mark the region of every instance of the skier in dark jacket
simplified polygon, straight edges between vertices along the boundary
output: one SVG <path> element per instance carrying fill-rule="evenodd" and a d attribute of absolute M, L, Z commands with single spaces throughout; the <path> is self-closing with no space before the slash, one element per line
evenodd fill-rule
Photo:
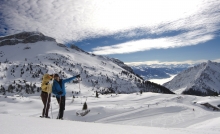
<path fill-rule="evenodd" d="M 79 75 L 72 77 L 71 77 L 67 79 L 60 79 L 59 75 L 57 74 L 55 74 L 54 77 L 53 85 L 52 89 L 52 93 L 56 95 L 56 98 L 59 104 L 59 111 L 57 119 L 63 119 L 64 109 L 65 111 L 65 98 L 66 92 L 65 87 L 65 83 L 70 81 L 76 78 L 80 78 L 80 75 Z"/>

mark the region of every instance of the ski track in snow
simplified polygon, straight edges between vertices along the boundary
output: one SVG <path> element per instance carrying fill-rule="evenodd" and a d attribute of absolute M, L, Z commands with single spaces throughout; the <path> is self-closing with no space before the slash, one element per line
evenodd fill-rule
<path fill-rule="evenodd" d="M 64 118 L 66 120 L 89 122 L 105 123 L 126 125 L 143 126 L 155 127 L 174 128 L 186 128 L 196 124 L 202 122 L 220 117 L 220 112 L 216 112 L 208 109 L 198 104 L 192 103 L 201 99 L 202 97 L 189 96 L 179 95 L 170 95 L 151 93 L 143 93 L 142 95 L 130 94 L 109 95 L 101 95 L 100 98 L 89 97 L 87 103 L 90 110 L 91 110 L 89 114 L 83 117 L 76 116 L 76 111 L 81 110 L 82 106 L 80 98 L 75 98 L 73 104 L 71 97 L 67 97 L 66 104 L 66 108 Z M 19 115 L 23 116 L 40 117 L 42 108 L 42 103 L 40 97 L 35 96 L 29 97 L 23 97 L 8 96 L 6 99 L 5 96 L 0 96 L 0 113 L 2 114 Z M 58 111 L 59 107 L 54 97 L 52 98 L 53 118 L 56 118 Z M 211 100 L 220 100 L 220 98 L 211 98 Z M 210 99 L 209 97 L 205 97 L 203 98 Z M 192 110 L 194 107 L 195 111 Z"/>

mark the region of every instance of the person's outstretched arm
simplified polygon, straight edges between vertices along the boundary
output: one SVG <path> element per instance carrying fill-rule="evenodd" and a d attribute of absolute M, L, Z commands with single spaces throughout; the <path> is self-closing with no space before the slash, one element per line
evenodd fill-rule
<path fill-rule="evenodd" d="M 64 84 L 65 83 L 70 81 L 76 78 L 80 78 L 80 75 L 78 75 L 65 79 L 63 79 Z"/>

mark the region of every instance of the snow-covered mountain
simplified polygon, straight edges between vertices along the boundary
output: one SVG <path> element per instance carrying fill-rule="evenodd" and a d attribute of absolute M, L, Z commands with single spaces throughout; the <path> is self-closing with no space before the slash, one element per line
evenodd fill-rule
<path fill-rule="evenodd" d="M 145 80 L 154 79 L 162 79 L 171 77 L 171 75 L 175 75 L 186 69 L 191 66 L 190 64 L 186 64 L 170 65 L 154 64 L 150 65 L 131 65 L 130 64 L 131 68 L 135 71 L 133 72 L 139 75 L 145 79 Z"/>
<path fill-rule="evenodd" d="M 195 95 L 215 95 L 216 93 L 220 93 L 220 63 L 213 62 L 211 61 L 207 61 L 206 63 L 202 63 L 193 67 L 190 68 L 180 73 L 169 82 L 165 83 L 164 86 L 178 93 L 188 94 Z"/>
<path fill-rule="evenodd" d="M 90 93 L 91 95 L 95 91 L 102 93 L 130 93 L 137 92 L 145 88 L 143 80 L 138 77 L 132 73 L 132 69 L 119 60 L 113 59 L 103 56 L 98 56 L 88 53 L 73 45 L 66 47 L 65 45 L 57 43 L 54 39 L 46 36 L 41 33 L 35 32 L 25 32 L 17 34 L 0 38 L 0 80 L 1 78 L 0 85 L 0 92 L 4 94 L 12 93 L 27 94 L 32 94 L 40 91 L 41 79 L 44 73 L 48 72 L 49 69 L 58 74 L 63 78 L 65 78 L 80 74 L 82 79 L 81 84 L 81 88 L 87 88 L 91 89 L 86 94 Z M 81 90 L 77 85 L 76 87 L 77 80 L 67 86 L 67 91 L 72 93 L 73 90 Z"/>

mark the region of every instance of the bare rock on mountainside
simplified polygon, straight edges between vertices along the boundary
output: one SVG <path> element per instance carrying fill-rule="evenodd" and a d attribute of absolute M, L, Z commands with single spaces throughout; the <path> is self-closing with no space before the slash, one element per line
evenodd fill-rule
<path fill-rule="evenodd" d="M 129 66 L 125 64 L 123 64 L 125 63 L 119 60 L 120 59 L 111 58 L 112 61 L 123 68 L 131 73 L 133 73 L 134 75 L 134 73 L 133 69 Z"/>
<path fill-rule="evenodd" d="M 9 45 L 15 45 L 19 43 L 25 43 L 23 44 L 30 43 L 34 43 L 40 41 L 55 41 L 55 39 L 50 37 L 46 36 L 39 32 L 24 32 L 20 33 L 4 37 L 0 37 L 0 46 Z"/>

